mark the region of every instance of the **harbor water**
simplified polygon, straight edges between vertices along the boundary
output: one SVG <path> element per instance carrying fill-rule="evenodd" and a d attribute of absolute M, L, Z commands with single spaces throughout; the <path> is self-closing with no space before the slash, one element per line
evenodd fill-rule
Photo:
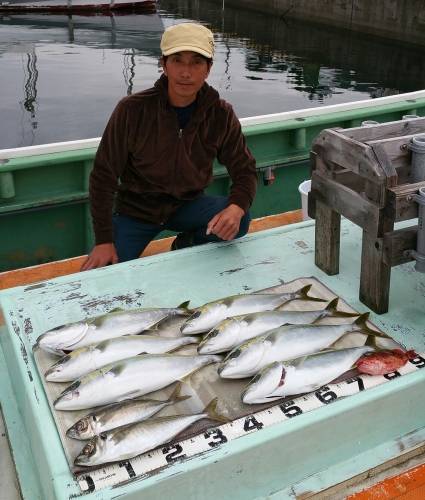
<path fill-rule="evenodd" d="M 112 109 L 121 97 L 150 87 L 160 74 L 159 57 L 159 41 L 164 28 L 176 23 L 189 20 L 203 23 L 213 30 L 216 43 L 216 54 L 209 82 L 232 104 L 240 117 L 259 115 L 371 98 L 423 89 L 425 81 L 425 53 L 421 49 L 390 40 L 307 22 L 225 6 L 223 11 L 216 1 L 160 0 L 156 14 L 96 15 L 16 14 L 0 15 L 0 149 L 100 136 Z"/>

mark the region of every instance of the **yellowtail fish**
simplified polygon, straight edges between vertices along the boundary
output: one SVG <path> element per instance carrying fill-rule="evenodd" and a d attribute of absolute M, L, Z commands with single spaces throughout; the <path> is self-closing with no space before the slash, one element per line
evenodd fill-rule
<path fill-rule="evenodd" d="M 53 404 L 56 410 L 80 410 L 105 405 L 126 399 L 138 397 L 163 388 L 186 377 L 204 366 L 221 361 L 221 357 L 216 355 L 194 356 L 171 354 L 156 355 L 152 354 L 143 354 L 107 365 L 77 380 L 62 392 Z"/>
<path fill-rule="evenodd" d="M 81 440 L 86 440 L 102 433 L 121 426 L 145 420 L 160 412 L 164 408 L 173 405 L 190 398 L 190 396 L 180 396 L 181 383 L 178 383 L 175 389 L 168 399 L 164 401 L 144 398 L 127 400 L 120 403 L 115 403 L 98 409 L 84 416 L 68 429 L 66 435 L 71 438 Z"/>
<path fill-rule="evenodd" d="M 89 441 L 74 461 L 75 466 L 93 466 L 132 458 L 138 455 L 151 450 L 170 441 L 181 432 L 197 421 L 204 419 L 209 419 L 227 423 L 228 419 L 223 417 L 216 412 L 217 399 L 213 399 L 201 413 L 189 415 L 180 415 L 155 418 L 121 427 L 101 434 Z"/>
<path fill-rule="evenodd" d="M 184 334 L 196 334 L 206 332 L 213 328 L 226 318 L 246 314 L 272 310 L 285 303 L 296 299 L 326 302 L 325 300 L 310 296 L 309 293 L 312 285 L 307 285 L 294 292 L 278 293 L 261 293 L 245 294 L 231 296 L 208 303 L 198 308 L 193 309 L 194 312 L 182 326 L 180 331 Z"/>
<path fill-rule="evenodd" d="M 188 316 L 191 312 L 188 308 L 189 300 L 176 308 L 151 308 L 128 310 L 117 309 L 107 314 L 99 316 L 89 319 L 57 327 L 50 330 L 38 337 L 35 347 L 39 347 L 48 352 L 55 354 L 63 355 L 78 348 L 113 338 L 125 335 L 137 334 L 152 327 L 159 322 L 171 316 Z"/>
<path fill-rule="evenodd" d="M 142 353 L 151 354 L 161 354 L 176 350 L 182 346 L 198 342 L 198 337 L 189 336 L 171 337 L 156 336 L 143 334 L 144 335 L 128 335 L 107 340 L 102 342 L 77 349 L 64 356 L 46 371 L 45 376 L 46 380 L 52 382 L 64 382 L 73 381 L 85 375 L 110 363 L 128 358 Z"/>
<path fill-rule="evenodd" d="M 336 325 L 284 325 L 245 342 L 233 349 L 222 362 L 217 370 L 222 378 L 241 378 L 253 376 L 268 364 L 277 361 L 285 361 L 305 355 L 312 354 L 332 346 L 337 340 L 351 332 L 359 331 L 366 332 L 370 335 L 381 335 L 369 328 L 366 323 L 369 313 L 365 313 L 352 323 Z"/>
<path fill-rule="evenodd" d="M 368 346 L 336 350 L 329 350 L 287 361 L 275 362 L 269 365 L 254 377 L 242 394 L 242 401 L 247 404 L 265 403 L 289 396 L 314 391 L 329 383 L 355 366 L 355 363 L 366 353 L 374 350 Z"/>
<path fill-rule="evenodd" d="M 329 303 L 325 309 L 306 311 L 280 311 L 279 308 L 275 310 L 236 316 L 226 319 L 219 323 L 214 329 L 210 331 L 200 343 L 198 349 L 198 354 L 214 354 L 228 351 L 248 340 L 280 326 L 287 324 L 293 325 L 298 324 L 307 324 L 316 322 L 325 317 L 341 317 L 352 318 L 360 315 L 357 313 L 348 313 L 337 310 L 339 298 L 335 298 Z"/>

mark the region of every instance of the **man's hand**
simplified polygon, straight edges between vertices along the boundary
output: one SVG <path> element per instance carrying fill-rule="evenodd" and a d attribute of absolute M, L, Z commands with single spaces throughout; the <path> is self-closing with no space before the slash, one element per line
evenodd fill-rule
<path fill-rule="evenodd" d="M 115 264 L 118 262 L 118 258 L 115 247 L 113 243 L 103 243 L 95 246 L 81 267 L 81 271 L 84 271 L 96 268 L 105 266 L 109 264 Z"/>
<path fill-rule="evenodd" d="M 239 233 L 240 221 L 244 215 L 244 211 L 237 204 L 231 204 L 212 218 L 208 224 L 206 234 L 213 234 L 223 240 L 231 240 Z"/>

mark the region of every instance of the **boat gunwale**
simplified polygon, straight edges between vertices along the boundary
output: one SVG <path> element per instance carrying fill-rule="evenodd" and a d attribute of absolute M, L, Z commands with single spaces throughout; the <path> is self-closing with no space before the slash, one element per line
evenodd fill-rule
<path fill-rule="evenodd" d="M 264 134 L 274 130 L 280 130 L 302 128 L 307 128 L 309 119 L 314 120 L 315 124 L 327 121 L 325 117 L 332 114 L 351 113 L 344 118 L 348 120 L 353 119 L 358 110 L 362 109 L 377 108 L 371 114 L 379 114 L 384 106 L 394 106 L 394 110 L 415 109 L 423 98 L 425 102 L 425 90 L 376 98 L 349 102 L 326 106 L 321 108 L 316 107 L 278 113 L 241 118 L 239 120 L 246 136 L 259 133 L 259 128 L 264 126 Z M 56 153 L 60 153 L 93 148 L 97 148 L 101 137 L 82 139 L 15 148 L 0 149 L 0 171 L 11 159 Z"/>

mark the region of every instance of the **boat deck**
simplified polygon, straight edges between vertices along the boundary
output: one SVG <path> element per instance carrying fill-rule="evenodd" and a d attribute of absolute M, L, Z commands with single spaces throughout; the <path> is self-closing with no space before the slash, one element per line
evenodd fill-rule
<path fill-rule="evenodd" d="M 304 415 L 235 440 L 200 457 L 179 463 L 147 479 L 87 494 L 86 498 L 135 498 L 142 493 L 145 499 L 173 493 L 173 498 L 195 498 L 203 484 L 203 498 L 226 498 L 227 487 L 238 488 L 238 496 L 246 498 L 309 498 L 319 495 L 342 499 L 350 492 L 360 491 L 369 473 L 401 462 L 415 468 L 353 497 L 359 500 L 366 498 L 404 498 L 400 495 L 422 495 L 425 478 L 425 466 L 411 461 L 423 462 L 425 370 L 419 370 L 378 387 L 339 401 Z M 29 280 L 49 279 L 43 283 L 3 291 L 0 295 L 10 330 L 10 314 L 15 313 L 15 327 L 30 317 L 35 330 L 22 340 L 29 354 L 32 340 L 46 323 L 42 310 L 51 318 L 56 314 L 70 315 L 81 307 L 108 295 L 118 297 L 126 290 L 144 292 L 145 303 L 175 304 L 191 297 L 194 306 L 220 296 L 265 288 L 303 276 L 314 276 L 358 310 L 368 310 L 358 299 L 360 265 L 361 235 L 358 228 L 344 219 L 342 226 L 340 275 L 328 276 L 314 266 L 314 222 L 304 222 L 251 234 L 237 242 L 207 245 L 177 252 L 157 254 L 147 258 L 85 273 L 51 279 L 47 276 L 34 275 Z M 24 364 L 20 345 L 9 330 L 2 342 L 9 375 L 0 392 L 8 432 L 24 498 L 66 498 L 79 494 L 80 490 L 67 469 L 62 450 L 42 394 L 41 385 L 30 354 Z M 389 312 L 380 316 L 372 314 L 372 321 L 397 340 L 421 353 L 425 352 L 424 319 L 425 277 L 413 271 L 413 263 L 393 268 Z M 27 435 L 29 418 L 21 415 L 14 403 L 32 413 L 36 437 Z M 28 375 L 28 369 L 34 380 L 20 387 L 25 393 L 13 399 L 13 392 Z M 4 286 L 23 285 L 15 274 Z M 33 453 L 39 439 L 42 445 L 38 457 Z M 68 290 L 67 301 L 63 301 L 64 289 Z M 383 496 L 388 489 L 394 496 Z M 424 496 L 405 496 L 406 500 Z M 79 292 L 70 294 L 70 286 Z M 43 449 L 48 450 L 48 457 L 43 455 Z M 353 478 L 361 479 L 355 486 Z M 30 446 L 23 445 L 29 438 Z"/>

